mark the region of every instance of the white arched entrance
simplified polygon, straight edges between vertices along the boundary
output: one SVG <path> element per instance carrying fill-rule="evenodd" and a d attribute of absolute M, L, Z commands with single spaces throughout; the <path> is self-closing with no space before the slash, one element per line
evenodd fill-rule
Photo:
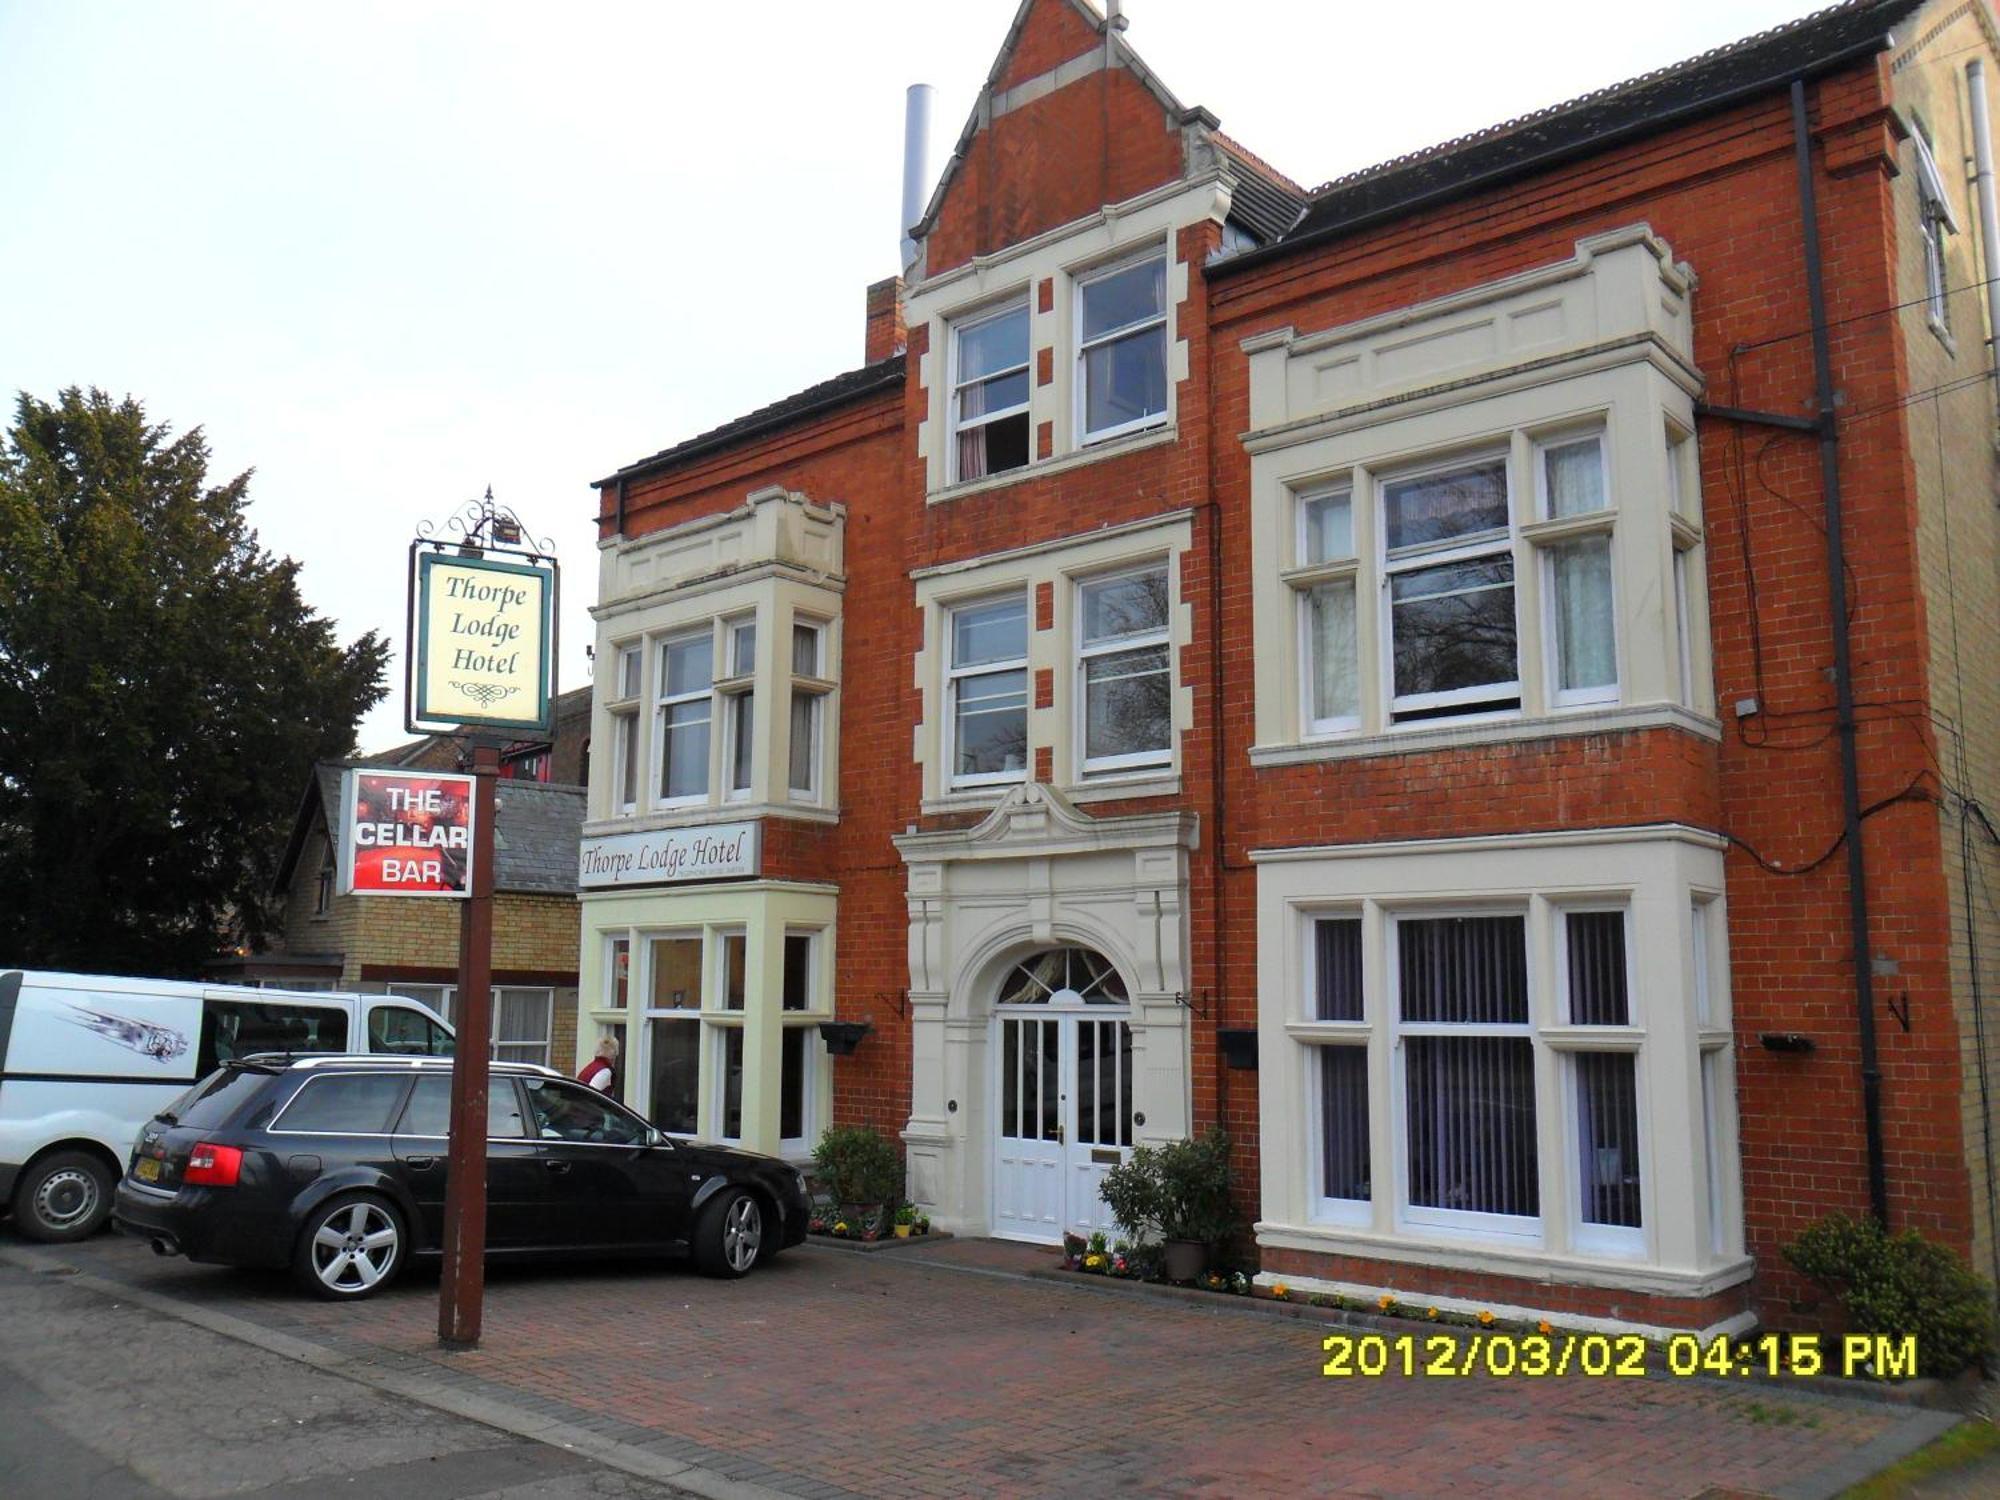
<path fill-rule="evenodd" d="M 989 1054 L 996 1070 L 993 1079 L 992 1234 L 1055 1243 L 1066 1228 L 1085 1231 L 1114 1228 L 1099 1192 L 1104 1174 L 1124 1160 L 1132 1144 L 1134 1076 L 1130 997 L 1125 982 L 1107 958 L 1085 946 L 1050 947 L 1018 963 L 1004 976 L 994 1003 Z"/>
<path fill-rule="evenodd" d="M 1198 837 L 1194 816 L 1179 811 L 1093 818 L 1044 785 L 1014 787 L 975 828 L 907 834 L 895 840 L 908 866 L 912 1110 L 905 1130 L 910 1194 L 945 1230 L 1056 1242 L 1064 1231 L 1109 1225 L 1096 1188 L 1104 1173 L 1136 1145 L 1185 1138 L 1191 1109 L 1186 988 L 1187 853 Z"/>

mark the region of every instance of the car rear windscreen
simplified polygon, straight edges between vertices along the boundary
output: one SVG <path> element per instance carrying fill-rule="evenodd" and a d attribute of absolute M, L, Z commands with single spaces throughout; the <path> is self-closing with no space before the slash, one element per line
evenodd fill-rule
<path fill-rule="evenodd" d="M 255 1098 L 272 1079 L 268 1072 L 223 1068 L 209 1075 L 162 1113 L 161 1117 L 181 1126 L 212 1128 L 225 1124 L 243 1106 Z"/>

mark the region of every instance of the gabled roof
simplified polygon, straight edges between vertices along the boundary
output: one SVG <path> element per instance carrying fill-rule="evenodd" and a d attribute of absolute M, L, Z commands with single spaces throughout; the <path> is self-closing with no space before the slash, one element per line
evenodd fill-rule
<path fill-rule="evenodd" d="M 948 190 L 972 144 L 1018 46 L 1033 8 L 1044 0 L 1021 1 L 966 121 L 918 222 L 907 229 L 912 238 L 922 240 L 934 226 Z M 1108 36 L 1116 58 L 1158 101 L 1169 117 L 1178 122 L 1201 111 L 1187 109 L 1122 38 L 1123 23 L 1108 29 L 1105 14 L 1087 0 L 1047 0 L 1070 5 L 1092 30 Z"/>
<path fill-rule="evenodd" d="M 593 487 L 616 483 L 717 450 L 902 385 L 906 356 L 899 352 L 884 359 L 837 375 L 624 467 L 605 478 L 593 481 Z"/>
<path fill-rule="evenodd" d="M 1217 263 L 1211 275 L 1229 275 L 1293 250 L 1343 235 L 1394 215 L 1428 207 L 1699 116 L 1787 86 L 1795 78 L 1816 76 L 1886 48 L 1891 28 L 1919 8 L 1923 0 L 1848 0 L 1798 20 L 1610 87 L 1331 181 L 1314 190 L 1302 218 L 1280 241 Z"/>
<path fill-rule="evenodd" d="M 577 890 L 578 864 L 586 788 L 502 779 L 497 783 L 495 829 L 495 887 L 497 891 L 572 895 Z M 378 760 L 341 760 L 316 763 L 273 885 L 274 894 L 286 891 L 314 824 L 322 820 L 330 829 L 340 814 L 343 773 L 350 768 L 383 769 Z"/>

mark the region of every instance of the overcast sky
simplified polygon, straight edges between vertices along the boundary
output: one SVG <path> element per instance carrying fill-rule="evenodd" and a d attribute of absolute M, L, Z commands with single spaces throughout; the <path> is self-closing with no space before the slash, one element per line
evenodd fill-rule
<path fill-rule="evenodd" d="M 938 88 L 933 173 L 944 161 L 1016 7 L 1013 0 L 735 4 L 172 3 L 168 0 L 0 0 L 0 389 L 48 398 L 70 383 L 139 396 L 155 421 L 206 428 L 218 477 L 254 467 L 252 516 L 267 546 L 302 559 L 305 595 L 349 636 L 377 627 L 401 645 L 405 545 L 413 525 L 491 487 L 557 546 L 566 570 L 563 685 L 582 684 L 596 574 L 590 479 L 861 361 L 864 285 L 896 270 L 903 89 L 918 80 Z M 1128 0 L 1129 40 L 1183 103 L 1207 105 L 1231 134 L 1307 185 L 1623 79 L 1806 13 L 1799 0 L 1685 0 L 1674 6 L 1608 6 L 1601 0 L 1433 1 L 1421 9 L 1308 0 Z M 399 662 L 396 689 L 362 726 L 364 750 L 403 739 Z"/>

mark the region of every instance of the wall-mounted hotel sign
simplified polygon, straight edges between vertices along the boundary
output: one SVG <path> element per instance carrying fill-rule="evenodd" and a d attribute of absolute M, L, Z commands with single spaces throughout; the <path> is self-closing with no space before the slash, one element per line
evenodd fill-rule
<path fill-rule="evenodd" d="M 758 875 L 761 867 L 761 822 L 743 822 L 614 834 L 582 839 L 578 885 L 585 888 L 684 882 Z"/>
<path fill-rule="evenodd" d="M 337 845 L 338 890 L 345 894 L 466 898 L 470 890 L 476 778 L 467 775 L 350 769 L 344 773 Z"/>

